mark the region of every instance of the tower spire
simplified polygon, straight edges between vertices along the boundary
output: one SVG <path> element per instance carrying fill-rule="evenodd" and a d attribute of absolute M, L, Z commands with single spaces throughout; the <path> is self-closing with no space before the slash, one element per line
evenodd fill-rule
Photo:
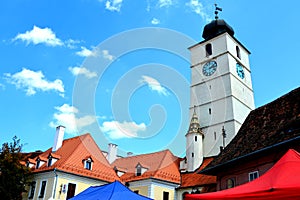
<path fill-rule="evenodd" d="M 199 119 L 197 114 L 196 111 L 196 105 L 194 105 L 194 109 L 192 117 L 190 123 L 189 129 L 187 134 L 192 133 L 196 133 L 201 135 L 204 136 L 204 135 L 200 127 Z"/>
<path fill-rule="evenodd" d="M 204 135 L 200 126 L 199 120 L 196 111 L 196 106 L 194 106 L 194 110 L 190 123 L 189 129 L 186 135 L 186 151 L 187 167 L 187 171 L 193 171 L 196 169 L 200 167 L 203 161 L 203 143 Z"/>
<path fill-rule="evenodd" d="M 215 18 L 217 21 L 219 17 L 218 16 L 219 11 L 222 11 L 222 8 L 218 7 L 216 3 L 214 4 L 215 6 Z"/>

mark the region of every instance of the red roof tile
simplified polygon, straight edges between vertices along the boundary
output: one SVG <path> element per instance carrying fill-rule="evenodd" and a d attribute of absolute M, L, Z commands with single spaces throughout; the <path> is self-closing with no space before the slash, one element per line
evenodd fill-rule
<path fill-rule="evenodd" d="M 48 157 L 52 153 L 53 157 L 60 158 L 51 166 L 47 168 L 47 162 L 39 168 L 32 171 L 35 173 L 52 170 L 55 168 L 62 171 L 79 175 L 92 178 L 98 179 L 109 182 L 112 182 L 119 179 L 115 172 L 106 159 L 103 155 L 101 151 L 89 133 L 83 135 L 68 139 L 63 141 L 62 147 L 60 148 L 53 154 L 51 148 L 44 152 L 39 156 L 44 157 Z M 84 168 L 83 160 L 88 157 L 92 157 L 93 159 L 92 169 L 90 170 Z"/>
<path fill-rule="evenodd" d="M 179 158 L 175 156 L 168 150 L 158 152 L 133 156 L 122 158 L 120 158 L 113 162 L 112 165 L 118 168 L 126 169 L 128 171 L 119 178 L 125 182 L 140 180 L 151 178 L 154 178 L 170 182 L 176 183 L 180 183 L 179 160 Z M 148 168 L 146 172 L 139 176 L 136 176 L 136 167 L 139 162 L 141 166 L 145 166 Z"/>
<path fill-rule="evenodd" d="M 216 176 L 205 175 L 203 174 L 199 174 L 199 172 L 207 166 L 213 159 L 214 158 L 204 158 L 204 160 L 200 168 L 194 172 L 190 173 L 182 173 L 181 176 L 181 184 L 180 188 L 192 187 L 197 186 L 203 186 L 207 185 L 216 184 Z"/>

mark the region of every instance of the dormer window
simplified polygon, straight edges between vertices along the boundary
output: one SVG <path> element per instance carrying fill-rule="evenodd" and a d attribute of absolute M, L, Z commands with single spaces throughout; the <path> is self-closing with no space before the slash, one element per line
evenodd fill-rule
<path fill-rule="evenodd" d="M 48 157 L 47 166 L 49 167 L 53 165 L 54 165 L 54 164 L 60 157 L 61 156 L 51 153 L 50 153 Z"/>
<path fill-rule="evenodd" d="M 46 166 L 50 167 L 52 164 L 52 158 L 51 155 L 48 159 L 48 165 Z"/>
<path fill-rule="evenodd" d="M 120 177 L 125 174 L 127 170 L 126 169 L 115 166 L 114 165 L 114 170 L 117 174 L 119 177 Z"/>
<path fill-rule="evenodd" d="M 136 176 L 140 176 L 148 170 L 149 169 L 143 166 L 139 163 L 138 163 L 136 167 Z"/>
<path fill-rule="evenodd" d="M 36 162 L 35 165 L 36 163 L 35 168 L 37 169 L 43 166 L 47 161 L 48 160 L 44 157 L 41 156 L 37 157 L 38 158 L 34 161 Z"/>
<path fill-rule="evenodd" d="M 90 157 L 84 160 L 84 168 L 88 170 L 92 170 L 92 165 L 93 161 Z"/>
<path fill-rule="evenodd" d="M 142 174 L 142 170 L 141 166 L 138 166 L 136 169 L 136 176 L 141 176 Z"/>

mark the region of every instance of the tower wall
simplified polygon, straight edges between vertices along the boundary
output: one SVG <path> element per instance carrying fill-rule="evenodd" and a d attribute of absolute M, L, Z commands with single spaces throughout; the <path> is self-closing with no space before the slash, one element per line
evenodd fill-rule
<path fill-rule="evenodd" d="M 236 134 L 250 111 L 254 109 L 254 104 L 249 57 L 250 52 L 238 41 L 226 32 L 211 39 L 195 45 L 190 48 L 191 54 L 191 86 L 190 90 L 191 96 L 191 103 L 190 108 L 192 117 L 192 109 L 195 105 L 199 116 L 201 127 L 205 137 L 203 143 L 204 151 L 203 156 L 216 156 L 220 151 L 220 146 L 223 146 L 222 127 L 224 126 L 227 136 L 225 139 L 226 146 Z M 210 61 L 214 61 L 218 64 L 215 72 L 209 76 L 203 75 L 203 66 Z M 206 47 L 207 43 L 212 45 L 212 54 L 207 56 Z M 237 64 L 241 66 L 243 72 L 242 76 L 238 73 Z"/>

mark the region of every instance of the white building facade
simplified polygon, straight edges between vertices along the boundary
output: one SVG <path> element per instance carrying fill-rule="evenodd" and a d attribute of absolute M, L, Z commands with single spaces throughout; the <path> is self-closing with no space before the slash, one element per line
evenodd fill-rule
<path fill-rule="evenodd" d="M 235 38 L 233 29 L 223 20 L 216 19 L 205 26 L 203 33 L 204 41 L 201 42 L 189 48 L 191 53 L 191 82 L 190 93 L 191 97 L 190 110 L 190 115 L 192 119 L 194 111 L 199 115 L 199 122 L 204 135 L 203 140 L 203 153 L 202 157 L 214 156 L 220 153 L 220 149 L 225 147 L 237 133 L 242 124 L 250 111 L 254 109 L 254 101 L 249 60 L 250 52 Z"/>

